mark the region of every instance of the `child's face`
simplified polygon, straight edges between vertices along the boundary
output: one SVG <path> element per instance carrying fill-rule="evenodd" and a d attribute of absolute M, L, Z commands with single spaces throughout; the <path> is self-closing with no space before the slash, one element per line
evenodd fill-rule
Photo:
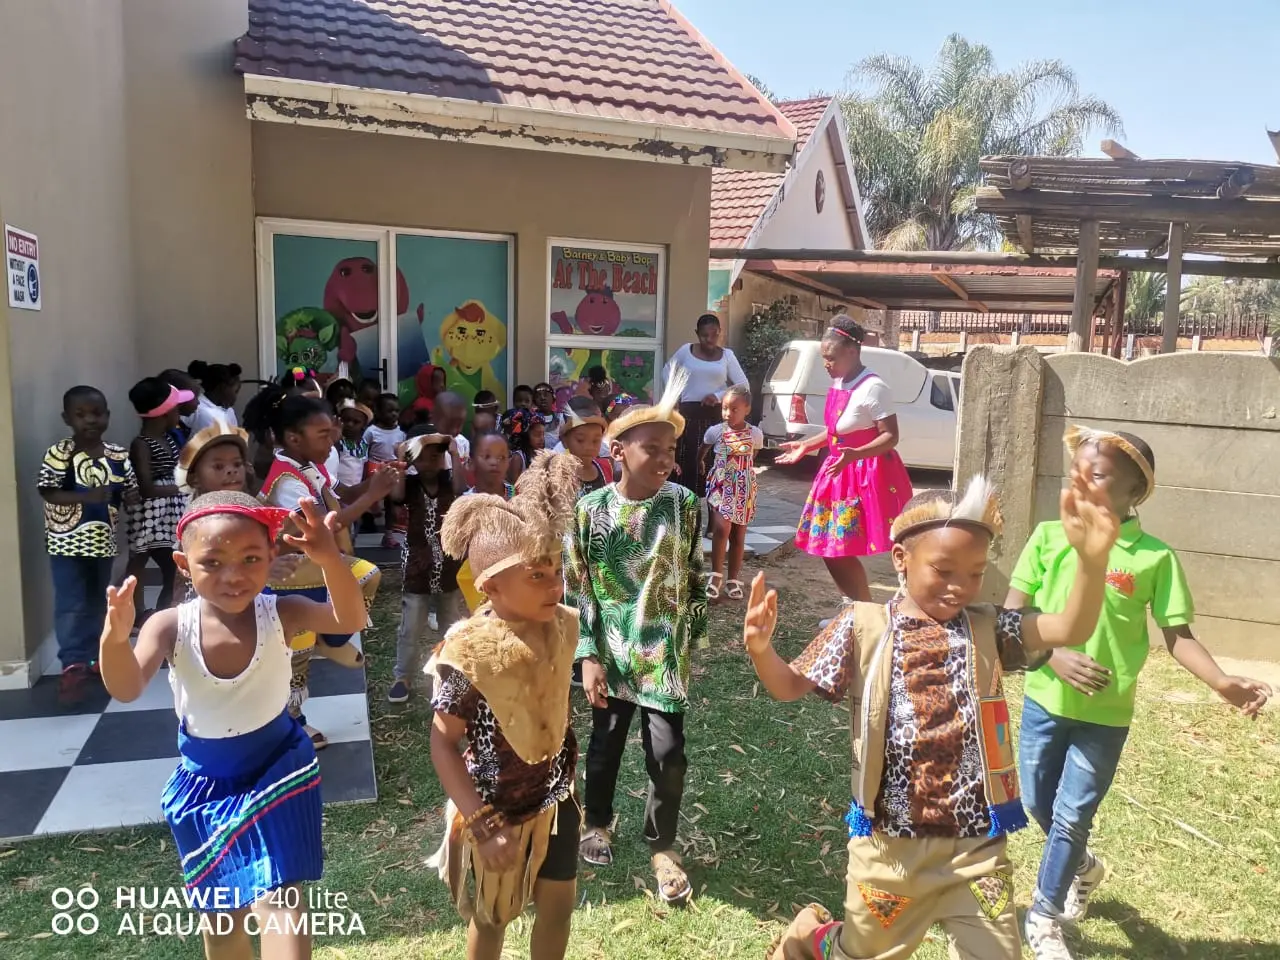
<path fill-rule="evenodd" d="M 216 404 L 225 408 L 233 407 L 237 401 L 241 386 L 241 378 L 235 377 L 208 394 L 211 400 Z"/>
<path fill-rule="evenodd" d="M 364 381 L 361 385 L 357 392 L 357 400 L 372 410 L 376 410 L 381 393 L 379 386 L 376 382 L 370 381 Z"/>
<path fill-rule="evenodd" d="M 744 423 L 749 410 L 749 404 L 739 396 L 726 396 L 722 403 L 722 418 L 725 423 L 738 428 Z"/>
<path fill-rule="evenodd" d="M 363 435 L 368 425 L 365 416 L 357 410 L 351 409 L 345 409 L 338 415 L 341 426 L 342 436 L 349 441 L 358 441 Z"/>
<path fill-rule="evenodd" d="M 1138 471 L 1126 455 L 1106 445 L 1089 443 L 1080 447 L 1073 465 L 1087 478 L 1091 478 L 1107 495 L 1111 502 L 1113 512 L 1122 519 L 1131 515 L 1143 490 L 1143 482 Z"/>
<path fill-rule="evenodd" d="M 193 489 L 201 494 L 224 491 L 235 491 L 240 492 L 244 490 L 246 476 L 244 455 L 239 446 L 230 442 L 219 444 L 204 450 L 196 462 L 189 482 Z"/>
<path fill-rule="evenodd" d="M 535 389 L 533 399 L 538 411 L 545 414 L 549 414 L 554 412 L 555 404 L 555 394 L 553 389 L 548 385 L 542 385 Z"/>
<path fill-rule="evenodd" d="M 611 454 L 615 460 L 621 460 L 623 479 L 638 486 L 643 491 L 657 492 L 669 477 L 674 468 L 677 442 L 673 426 L 666 423 L 650 423 L 637 426 L 627 431 L 622 438 L 612 441 Z"/>
<path fill-rule="evenodd" d="M 323 463 L 328 457 L 334 441 L 333 436 L 334 432 L 332 418 L 326 413 L 316 413 L 290 430 L 285 430 L 282 446 L 288 455 L 301 463 Z"/>
<path fill-rule="evenodd" d="M 438 445 L 424 446 L 418 458 L 413 461 L 413 466 L 421 478 L 431 480 L 436 478 L 444 470 L 445 452 L 444 448 Z"/>
<path fill-rule="evenodd" d="M 854 342 L 839 336 L 839 342 L 828 340 L 823 340 L 820 345 L 820 351 L 826 373 L 834 379 L 846 377 L 851 374 L 854 368 L 860 359 L 860 350 Z"/>
<path fill-rule="evenodd" d="M 502 436 L 491 435 L 483 437 L 472 449 L 472 463 L 478 480 L 485 479 L 492 481 L 497 478 L 506 476 L 509 465 L 510 453 L 508 444 Z"/>
<path fill-rule="evenodd" d="M 185 530 L 181 547 L 173 556 L 177 567 L 191 579 L 194 590 L 201 598 L 227 613 L 238 613 L 247 609 L 266 586 L 271 563 L 277 553 L 263 525 L 246 517 L 227 514 L 210 516 L 198 520 Z"/>
<path fill-rule="evenodd" d="M 545 449 L 545 439 L 546 435 L 545 426 L 540 422 L 535 422 L 531 427 L 529 431 L 529 446 L 531 450 L 536 451 Z"/>
<path fill-rule="evenodd" d="M 577 427 L 562 435 L 562 440 L 567 451 L 585 464 L 599 456 L 600 452 L 600 446 L 604 433 L 603 427 L 593 423 L 588 423 Z"/>
<path fill-rule="evenodd" d="M 400 414 L 400 406 L 397 400 L 387 398 L 379 401 L 378 408 L 378 421 L 380 426 L 386 429 L 392 429 L 398 425 Z"/>
<path fill-rule="evenodd" d="M 472 427 L 473 425 L 473 435 L 478 436 L 495 430 L 497 425 L 497 415 L 491 411 L 476 411 L 473 416 Z"/>
<path fill-rule="evenodd" d="M 504 570 L 485 583 L 484 590 L 499 616 L 508 621 L 519 620 L 538 622 L 549 622 L 555 619 L 557 608 L 564 596 L 564 580 L 560 557 L 537 564 L 523 564 Z"/>
<path fill-rule="evenodd" d="M 72 430 L 73 438 L 79 443 L 95 443 L 100 441 L 110 422 L 110 414 L 105 397 L 100 394 L 85 394 L 73 397 L 65 407 L 62 415 L 64 423 Z"/>
<path fill-rule="evenodd" d="M 533 405 L 533 396 L 532 391 L 524 390 L 519 390 L 514 393 L 513 398 L 513 403 L 516 408 L 531 409 Z"/>
<path fill-rule="evenodd" d="M 963 526 L 952 526 L 930 530 L 911 539 L 908 545 L 896 544 L 891 552 L 895 570 L 906 575 L 906 588 L 911 600 L 926 614 L 938 623 L 947 623 L 978 597 L 988 563 L 991 540 L 986 533 Z"/>

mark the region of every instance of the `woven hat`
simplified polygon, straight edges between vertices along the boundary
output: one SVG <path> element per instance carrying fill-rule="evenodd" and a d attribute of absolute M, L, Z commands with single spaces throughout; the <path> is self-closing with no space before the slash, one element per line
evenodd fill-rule
<path fill-rule="evenodd" d="M 515 496 L 509 501 L 490 494 L 470 494 L 455 501 L 446 515 L 441 530 L 441 542 L 445 552 L 454 558 L 468 560 L 478 589 L 500 572 L 523 563 L 534 563 L 561 554 L 565 535 L 572 525 L 579 486 L 577 460 L 570 455 L 541 451 L 517 480 Z"/>
<path fill-rule="evenodd" d="M 972 477 L 962 497 L 956 491 L 928 491 L 912 498 L 891 525 L 890 536 L 893 543 L 901 543 L 909 537 L 933 529 L 951 526 L 962 526 L 984 530 L 994 541 L 1003 532 L 1003 521 L 993 484 L 982 475 Z"/>
<path fill-rule="evenodd" d="M 1145 482 L 1144 492 L 1137 500 L 1138 505 L 1144 502 L 1154 493 L 1156 484 L 1153 464 L 1146 454 L 1133 443 L 1134 438 L 1124 434 L 1077 425 L 1070 425 L 1064 433 L 1064 444 L 1073 459 L 1077 456 L 1079 449 L 1087 444 L 1108 445 L 1118 449 L 1131 460 L 1142 474 Z"/>
<path fill-rule="evenodd" d="M 688 380 L 687 371 L 677 365 L 665 386 L 662 396 L 655 405 L 633 405 L 609 425 L 606 436 L 609 441 L 619 439 L 627 432 L 639 426 L 652 423 L 664 423 L 673 426 L 677 439 L 683 434 L 685 427 L 685 419 L 677 410 L 681 396 Z"/>
<path fill-rule="evenodd" d="M 195 492 L 189 485 L 188 479 L 200 456 L 209 449 L 220 444 L 233 443 L 240 447 L 242 453 L 247 459 L 249 434 L 245 429 L 230 426 L 222 417 L 217 417 L 212 425 L 201 430 L 192 436 L 183 448 L 174 475 L 176 484 L 182 492 L 189 494 Z"/>

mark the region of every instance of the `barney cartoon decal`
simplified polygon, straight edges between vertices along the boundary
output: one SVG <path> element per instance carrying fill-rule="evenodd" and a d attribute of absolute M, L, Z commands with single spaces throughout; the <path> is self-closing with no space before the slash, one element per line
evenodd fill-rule
<path fill-rule="evenodd" d="M 358 348 L 354 335 L 359 331 L 376 327 L 379 317 L 378 267 L 372 260 L 362 257 L 351 257 L 339 261 L 334 267 L 325 286 L 323 300 L 324 308 L 336 318 L 340 326 L 338 350 L 338 361 L 349 365 L 353 371 L 358 373 Z M 409 301 L 409 289 L 402 272 L 397 269 L 396 280 L 397 314 L 406 313 Z"/>

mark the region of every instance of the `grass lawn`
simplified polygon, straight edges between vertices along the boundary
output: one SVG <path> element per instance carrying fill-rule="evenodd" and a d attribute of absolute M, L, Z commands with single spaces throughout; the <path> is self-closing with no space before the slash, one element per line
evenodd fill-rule
<path fill-rule="evenodd" d="M 620 780 L 617 863 L 607 870 L 583 871 L 570 958 L 757 958 L 796 906 L 816 899 L 836 908 L 843 901 L 844 829 L 850 771 L 847 711 L 816 700 L 779 706 L 760 693 L 739 642 L 738 607 L 716 612 L 712 649 L 697 656 L 694 701 L 687 724 L 690 764 L 681 834 L 698 897 L 689 910 L 670 910 L 654 901 L 640 829 L 645 779 L 637 736 Z M 1162 652 L 1156 652 L 1144 679 L 1137 720 L 1115 787 L 1102 808 L 1093 843 L 1115 870 L 1075 940 L 1077 957 L 1136 960 L 1280 958 L 1280 776 L 1280 711 L 1273 709 L 1252 724 L 1217 703 Z M 379 803 L 326 809 L 327 866 L 323 889 L 347 894 L 366 935 L 317 940 L 316 956 L 333 960 L 462 960 L 464 934 L 439 882 L 422 863 L 437 841 L 442 797 L 429 761 L 429 711 L 420 699 L 402 707 L 385 704 L 398 607 L 393 574 L 387 576 L 368 638 L 372 677 L 371 719 L 376 748 Z M 94 957 L 103 960 L 178 960 L 203 956 L 195 938 L 114 936 L 121 914 L 105 904 L 98 912 L 104 932 L 92 938 L 50 936 L 51 891 L 91 882 L 100 892 L 121 885 L 170 887 L 178 882 L 176 854 L 165 827 L 34 841 L 0 851 L 0 959 Z M 779 650 L 793 656 L 811 638 L 815 621 L 834 596 L 821 566 L 793 554 L 765 564 L 783 591 Z M 1012 838 L 1018 905 L 1026 905 L 1042 838 L 1035 827 Z M 528 917 L 508 937 L 508 955 L 527 956 Z M 575 725 L 584 743 L 589 726 L 582 695 L 574 693 Z M 927 960 L 946 957 L 945 943 L 934 939 L 916 955 Z M 1007 690 L 1015 713 L 1021 700 L 1016 679 Z"/>

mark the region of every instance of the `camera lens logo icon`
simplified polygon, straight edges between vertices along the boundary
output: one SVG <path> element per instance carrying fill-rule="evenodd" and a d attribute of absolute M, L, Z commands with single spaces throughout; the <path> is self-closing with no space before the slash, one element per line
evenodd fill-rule
<path fill-rule="evenodd" d="M 51 928 L 54 934 L 63 936 L 75 933 L 82 935 L 92 935 L 98 931 L 99 921 L 94 911 L 99 906 L 100 896 L 92 886 L 84 886 L 77 890 L 72 890 L 64 887 L 55 889 L 52 894 L 51 902 L 55 912 L 52 917 Z"/>

